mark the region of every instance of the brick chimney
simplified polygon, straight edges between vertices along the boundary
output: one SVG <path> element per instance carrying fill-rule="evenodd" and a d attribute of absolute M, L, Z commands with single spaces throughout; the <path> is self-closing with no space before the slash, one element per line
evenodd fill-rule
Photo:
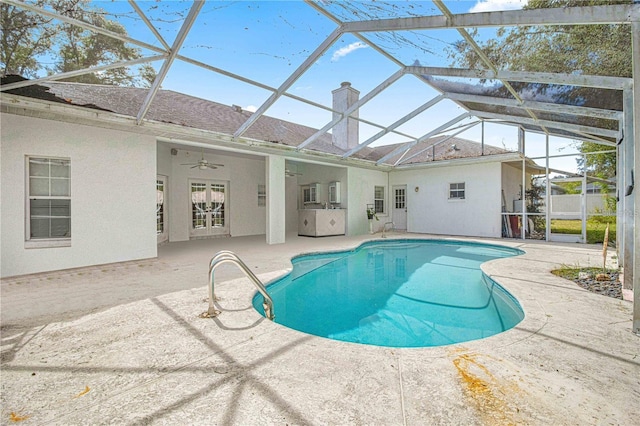
<path fill-rule="evenodd" d="M 332 128 L 332 143 L 336 146 L 345 150 L 349 150 L 358 145 L 359 139 L 358 132 L 359 126 L 359 122 L 351 118 L 344 120 Z M 342 82 L 340 88 L 332 91 L 333 99 L 333 110 L 341 112 L 346 110 L 351 106 L 358 101 L 360 92 L 352 87 L 349 82 Z M 350 117 L 358 117 L 357 109 Z M 338 114 L 334 113 L 334 120 Z"/>

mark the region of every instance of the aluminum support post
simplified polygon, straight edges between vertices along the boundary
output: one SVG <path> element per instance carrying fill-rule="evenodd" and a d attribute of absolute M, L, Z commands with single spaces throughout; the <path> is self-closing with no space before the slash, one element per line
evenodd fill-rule
<path fill-rule="evenodd" d="M 546 134 L 545 143 L 546 144 L 545 149 L 545 178 L 546 182 L 545 195 L 545 239 L 548 243 L 551 239 L 551 221 L 550 217 L 551 213 L 551 185 L 549 175 L 549 134 Z"/>
<path fill-rule="evenodd" d="M 633 234 L 634 244 L 633 264 L 627 264 L 626 270 L 633 269 L 633 289 L 634 299 L 633 322 L 632 331 L 640 336 L 640 251 L 635 251 L 635 247 L 640 247 L 640 232 L 634 227 L 638 222 L 640 214 L 640 197 L 636 196 L 634 189 L 633 210 L 633 215 L 634 221 L 632 226 L 634 230 Z M 633 78 L 634 82 L 633 87 L 633 130 L 633 144 L 640 142 L 640 21 L 637 20 L 632 22 L 632 62 Z M 633 172 L 640 172 L 640 149 L 634 149 L 633 158 Z"/>

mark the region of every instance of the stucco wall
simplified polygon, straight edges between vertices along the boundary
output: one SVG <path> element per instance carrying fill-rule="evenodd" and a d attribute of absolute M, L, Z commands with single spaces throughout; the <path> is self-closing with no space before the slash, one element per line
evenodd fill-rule
<path fill-rule="evenodd" d="M 509 213 L 515 211 L 513 200 L 519 200 L 521 196 L 522 178 L 522 169 L 513 167 L 504 163 L 502 166 L 502 190 L 504 191 L 506 204 L 506 209 Z M 527 189 L 530 185 L 530 179 L 526 178 L 525 183 Z"/>
<path fill-rule="evenodd" d="M 485 163 L 483 164 L 470 164 L 462 166 L 447 166 L 416 170 L 392 172 L 390 176 L 391 185 L 407 185 L 407 232 L 490 237 L 501 237 L 501 163 Z M 465 183 L 465 200 L 449 200 L 449 183 Z M 414 190 L 418 186 L 418 193 Z"/>
<path fill-rule="evenodd" d="M 364 169 L 348 168 L 348 183 L 347 181 L 349 199 L 347 215 L 347 235 L 361 235 L 369 232 L 366 210 L 368 204 L 373 204 L 374 200 L 374 186 L 385 186 L 385 197 L 386 204 L 385 209 L 386 214 L 378 214 L 379 221 L 374 221 L 374 232 L 380 230 L 389 217 L 388 213 L 390 208 L 390 186 L 388 173 Z"/>
<path fill-rule="evenodd" d="M 152 257 L 157 255 L 155 224 L 156 143 L 154 138 L 146 136 L 34 118 L 2 114 L 1 143 L 1 194 L 1 273 L 2 277 Z M 64 157 L 71 159 L 71 247 L 25 248 L 25 215 L 26 201 L 25 184 L 26 180 L 25 155 Z"/>

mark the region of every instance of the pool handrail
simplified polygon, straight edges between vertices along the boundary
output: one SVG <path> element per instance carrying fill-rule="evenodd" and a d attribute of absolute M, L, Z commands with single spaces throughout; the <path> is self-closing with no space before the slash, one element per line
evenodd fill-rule
<path fill-rule="evenodd" d="M 232 263 L 239 267 L 257 288 L 264 299 L 263 306 L 266 318 L 273 321 L 275 317 L 273 306 L 273 301 L 267 292 L 263 284 L 238 256 L 233 252 L 226 250 L 222 250 L 214 255 L 210 262 L 209 271 L 209 307 L 207 313 L 211 316 L 217 315 L 214 305 L 214 272 L 218 265 L 225 263 Z"/>

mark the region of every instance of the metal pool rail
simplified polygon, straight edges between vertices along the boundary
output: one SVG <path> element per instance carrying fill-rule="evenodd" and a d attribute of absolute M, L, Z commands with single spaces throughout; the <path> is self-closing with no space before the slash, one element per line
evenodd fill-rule
<path fill-rule="evenodd" d="M 214 307 L 214 272 L 217 267 L 224 263 L 232 263 L 239 267 L 257 288 L 264 299 L 263 306 L 266 318 L 273 321 L 275 316 L 274 314 L 273 303 L 272 299 L 267 292 L 263 284 L 238 256 L 230 251 L 224 250 L 217 253 L 210 261 L 209 274 L 209 302 L 208 315 L 212 316 L 216 315 L 216 311 Z"/>

